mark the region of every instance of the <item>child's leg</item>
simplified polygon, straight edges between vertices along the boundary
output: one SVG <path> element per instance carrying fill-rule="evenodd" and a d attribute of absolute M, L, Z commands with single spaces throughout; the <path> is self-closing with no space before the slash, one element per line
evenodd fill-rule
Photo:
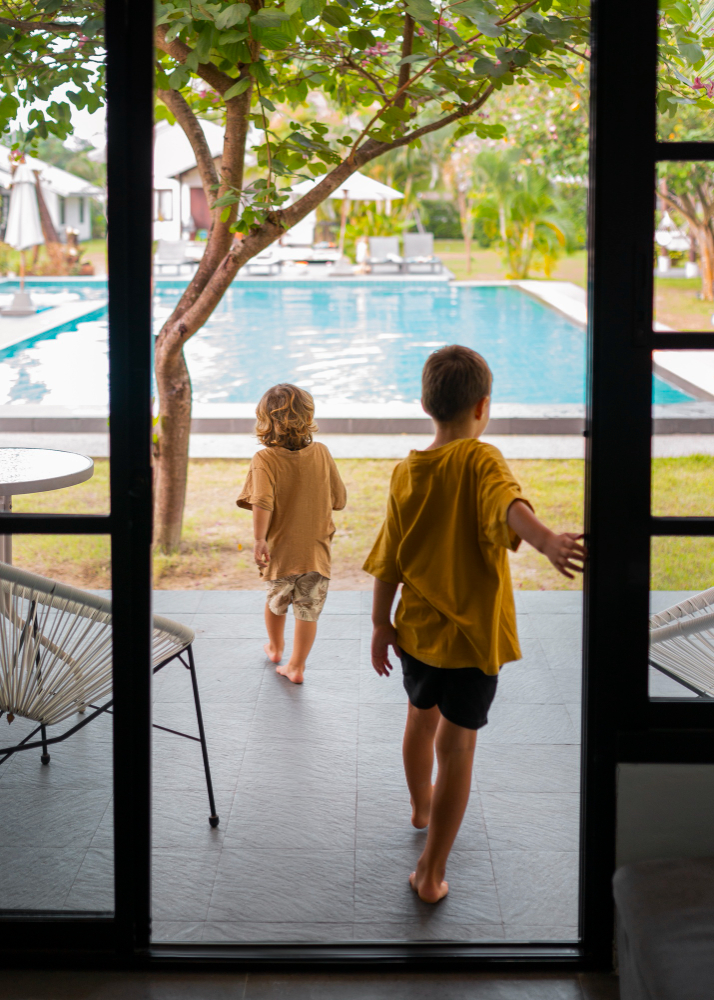
<path fill-rule="evenodd" d="M 403 757 L 405 774 L 411 798 L 412 810 L 412 823 L 418 830 L 428 826 L 432 799 L 432 777 L 434 758 L 434 740 L 441 715 L 437 706 L 426 710 L 417 708 L 409 702 L 408 711 L 403 743 Z"/>
<path fill-rule="evenodd" d="M 442 717 L 438 725 L 435 742 L 438 765 L 438 771 L 432 799 L 427 842 L 415 872 L 410 876 L 410 883 L 423 901 L 436 902 L 448 893 L 448 884 L 444 879 L 447 859 L 461 824 L 469 799 L 477 731 L 454 725 Z"/>
<path fill-rule="evenodd" d="M 284 647 L 284 632 L 286 615 L 276 615 L 271 611 L 266 601 L 265 610 L 265 620 L 269 641 L 264 647 L 265 652 L 269 659 L 276 664 L 280 662 Z"/>
<path fill-rule="evenodd" d="M 317 621 L 309 621 L 296 617 L 293 646 L 289 661 L 286 665 L 277 667 L 277 672 L 286 677 L 294 683 L 303 683 L 306 660 L 312 648 L 316 635 Z"/>

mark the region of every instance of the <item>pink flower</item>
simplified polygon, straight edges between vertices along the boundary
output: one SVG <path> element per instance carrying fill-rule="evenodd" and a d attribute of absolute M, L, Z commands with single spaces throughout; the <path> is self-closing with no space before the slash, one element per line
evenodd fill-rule
<path fill-rule="evenodd" d="M 706 88 L 707 96 L 711 98 L 714 94 L 714 80 L 711 80 L 707 83 Z"/>
<path fill-rule="evenodd" d="M 449 28 L 454 29 L 455 25 L 451 22 L 444 19 L 444 18 L 440 17 L 440 18 L 434 20 L 433 23 L 439 25 Z"/>
<path fill-rule="evenodd" d="M 469 57 L 471 56 L 462 54 L 457 57 L 457 61 L 458 63 L 462 63 L 467 61 L 471 58 Z"/>
<path fill-rule="evenodd" d="M 691 86 L 694 89 L 705 89 L 705 85 L 699 76 L 696 76 Z"/>
<path fill-rule="evenodd" d="M 425 30 L 422 25 L 417 25 L 417 33 L 419 36 L 423 36 L 426 34 Z"/>
<path fill-rule="evenodd" d="M 377 56 L 389 53 L 389 46 L 383 42 L 377 42 L 375 45 L 364 50 L 364 56 Z"/>
<path fill-rule="evenodd" d="M 79 33 L 81 34 L 78 34 L 79 45 L 80 49 L 89 39 L 88 37 L 83 34 Z"/>

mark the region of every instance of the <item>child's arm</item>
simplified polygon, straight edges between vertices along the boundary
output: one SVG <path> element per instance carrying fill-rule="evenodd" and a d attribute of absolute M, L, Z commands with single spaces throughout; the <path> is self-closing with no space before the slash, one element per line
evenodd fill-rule
<path fill-rule="evenodd" d="M 391 610 L 398 584 L 387 583 L 375 577 L 374 583 L 372 616 L 373 630 L 371 646 L 371 658 L 373 667 L 379 675 L 388 676 L 393 667 L 388 656 L 388 652 L 390 645 L 398 656 L 397 633 L 391 622 Z"/>
<path fill-rule="evenodd" d="M 509 507 L 507 517 L 508 526 L 520 537 L 545 556 L 560 573 L 573 580 L 573 573 L 568 571 L 583 572 L 583 564 L 587 554 L 586 549 L 579 541 L 583 536 L 573 533 L 565 533 L 557 535 L 544 525 L 526 504 L 516 499 Z"/>
<path fill-rule="evenodd" d="M 270 554 L 268 548 L 266 539 L 272 515 L 272 512 L 252 504 L 253 522 L 254 546 L 254 558 L 256 563 L 260 569 L 266 568 L 270 560 Z"/>

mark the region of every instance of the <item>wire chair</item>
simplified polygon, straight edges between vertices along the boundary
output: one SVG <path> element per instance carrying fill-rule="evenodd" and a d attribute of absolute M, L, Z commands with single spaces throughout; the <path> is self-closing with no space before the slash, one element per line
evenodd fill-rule
<path fill-rule="evenodd" d="M 50 762 L 49 745 L 62 742 L 104 713 L 112 713 L 112 606 L 109 600 L 0 562 L 0 720 L 4 714 L 10 724 L 16 716 L 39 724 L 22 740 L 13 746 L 0 748 L 0 765 L 16 753 L 41 747 L 41 762 L 45 765 Z M 192 645 L 196 635 L 191 629 L 170 619 L 155 615 L 153 619 L 152 670 L 154 674 L 176 659 L 190 672 L 199 737 L 154 724 L 154 727 L 201 743 L 210 810 L 209 823 L 214 828 L 218 824 Z M 66 721 L 77 714 L 85 715 L 89 708 L 90 714 L 58 736 L 47 737 L 47 728 Z M 40 740 L 32 741 L 39 732 Z"/>
<path fill-rule="evenodd" d="M 714 701 L 714 587 L 650 617 L 650 644 L 649 661 L 652 666 L 699 696 L 700 700 Z"/>

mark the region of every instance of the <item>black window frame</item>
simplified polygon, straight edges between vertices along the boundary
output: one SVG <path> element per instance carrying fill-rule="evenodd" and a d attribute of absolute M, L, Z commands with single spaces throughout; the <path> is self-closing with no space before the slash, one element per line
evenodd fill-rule
<path fill-rule="evenodd" d="M 26 959 L 33 952 L 61 952 L 78 963 L 86 959 L 133 966 L 256 967 L 465 968 L 501 970 L 610 968 L 612 960 L 613 906 L 610 884 L 615 865 L 616 773 L 618 762 L 714 762 L 714 706 L 650 702 L 647 687 L 647 651 L 650 539 L 657 534 L 714 535 L 714 518 L 653 518 L 650 512 L 652 350 L 714 348 L 714 335 L 652 332 L 652 245 L 655 164 L 662 159 L 714 159 L 714 144 L 656 143 L 657 0 L 624 5 L 618 0 L 594 0 L 592 10 L 591 135 L 588 290 L 588 356 L 585 485 L 587 534 L 590 558 L 585 574 L 580 943 L 480 945 L 446 943 L 319 945 L 159 945 L 150 943 L 151 812 L 150 807 L 151 476 L 150 351 L 153 105 L 153 12 L 146 0 L 108 0 L 106 9 L 108 137 L 109 306 L 111 386 L 111 514 L 104 516 L 0 514 L 2 532 L 111 534 L 114 617 L 114 739 L 116 915 L 30 914 L 0 918 L 0 950 Z"/>

